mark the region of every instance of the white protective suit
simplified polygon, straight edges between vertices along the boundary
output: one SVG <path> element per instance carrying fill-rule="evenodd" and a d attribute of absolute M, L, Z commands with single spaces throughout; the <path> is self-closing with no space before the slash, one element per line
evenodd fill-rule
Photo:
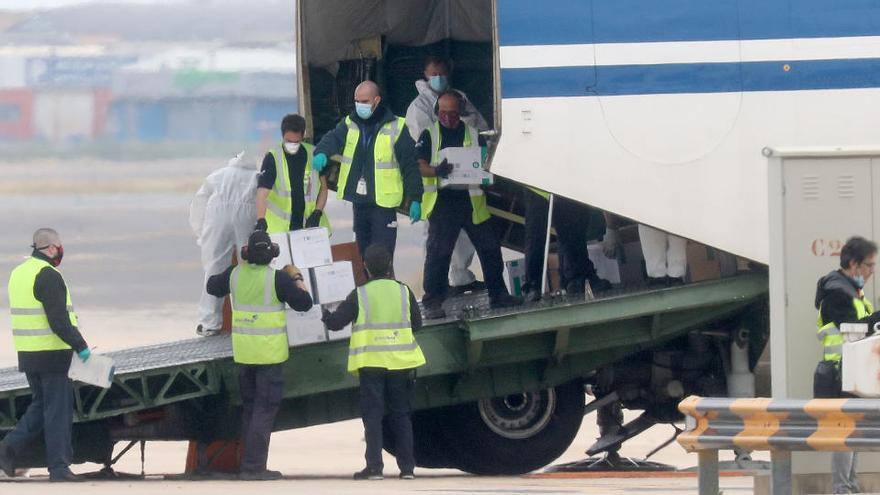
<path fill-rule="evenodd" d="M 668 233 L 639 223 L 638 227 L 639 235 L 646 266 L 647 275 L 652 278 L 660 278 L 664 277 L 681 278 L 685 276 L 687 268 L 686 249 L 687 243 L 686 239 Z"/>
<path fill-rule="evenodd" d="M 222 326 L 222 311 L 223 299 L 212 296 L 207 293 L 205 287 L 208 277 L 220 273 L 230 266 L 233 253 L 237 248 L 246 244 L 256 222 L 255 202 L 257 183 L 257 167 L 254 161 L 246 158 L 244 152 L 229 160 L 226 166 L 215 171 L 208 176 L 191 203 L 190 216 L 190 224 L 198 239 L 197 243 L 201 248 L 201 259 L 205 274 L 199 306 L 199 322 L 206 330 L 219 330 Z"/>
<path fill-rule="evenodd" d="M 434 108 L 439 95 L 431 89 L 427 81 L 419 79 L 414 83 L 419 94 L 409 105 L 406 115 L 406 124 L 414 141 L 418 142 L 422 132 L 434 124 L 437 118 Z M 449 275 L 450 284 L 454 287 L 464 286 L 474 282 L 476 278 L 469 268 L 474 258 L 475 250 L 470 240 L 463 229 L 460 233 L 452 254 Z M 462 95 L 465 102 L 465 108 L 461 120 L 481 131 L 488 130 L 488 124 L 480 113 L 461 91 L 455 90 Z M 425 225 L 426 239 L 429 220 Z"/>

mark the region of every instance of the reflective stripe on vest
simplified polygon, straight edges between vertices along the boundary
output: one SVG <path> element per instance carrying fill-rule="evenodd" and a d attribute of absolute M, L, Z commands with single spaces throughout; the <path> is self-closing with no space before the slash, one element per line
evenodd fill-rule
<path fill-rule="evenodd" d="M 8 292 L 11 320 L 11 325 L 15 349 L 19 352 L 35 352 L 70 349 L 70 346 L 53 332 L 43 306 L 41 302 L 35 298 L 33 291 L 37 275 L 46 267 L 61 273 L 49 263 L 38 258 L 32 257 L 26 260 L 15 268 L 10 276 L 8 287 Z M 71 324 L 77 327 L 78 321 L 72 302 L 69 287 L 67 287 L 66 306 Z"/>
<path fill-rule="evenodd" d="M 389 208 L 396 208 L 403 202 L 403 178 L 394 151 L 394 147 L 402 132 L 406 120 L 400 117 L 395 117 L 380 128 L 373 143 L 374 173 L 374 187 L 375 201 L 378 206 Z M 342 154 L 340 171 L 337 183 L 337 198 L 346 200 L 345 191 L 348 182 L 352 162 L 361 135 L 359 127 L 352 121 L 350 117 L 346 117 L 345 122 L 348 128 L 344 149 Z"/>
<path fill-rule="evenodd" d="M 842 359 L 842 346 L 845 340 L 838 327 L 832 322 L 824 323 L 821 318 L 821 304 L 820 311 L 817 320 L 817 338 L 822 342 L 823 350 L 823 360 L 829 361 L 833 361 L 839 364 Z M 857 319 L 861 319 L 873 313 L 873 308 L 870 302 L 863 298 L 857 297 L 853 299 L 853 305 L 856 312 Z"/>
<path fill-rule="evenodd" d="M 232 344 L 235 363 L 248 364 L 276 364 L 286 361 L 289 355 L 284 303 L 278 299 L 275 289 L 275 270 L 267 266 L 242 263 L 233 269 L 230 276 L 230 291 L 232 302 Z"/>
<path fill-rule="evenodd" d="M 352 327 L 348 363 L 348 371 L 353 372 L 365 367 L 374 367 L 394 370 L 415 368 L 425 363 L 424 356 L 413 335 L 410 318 L 410 292 L 406 286 L 394 280 L 381 279 L 372 281 L 358 289 L 358 316 Z"/>
<path fill-rule="evenodd" d="M 486 198 L 482 188 L 478 185 L 469 185 L 468 190 L 472 208 L 472 222 L 476 225 L 484 222 L 490 218 Z M 438 199 L 439 178 L 435 177 L 422 177 L 424 193 L 422 199 L 422 220 L 428 220 Z M 442 135 L 439 122 L 435 122 L 429 129 L 432 147 L 431 166 L 436 167 L 441 162 L 440 155 Z M 474 146 L 478 141 L 478 134 L 476 128 L 462 122 L 465 127 L 463 146 L 467 147 Z"/>
<path fill-rule="evenodd" d="M 275 182 L 267 198 L 267 208 L 266 212 L 267 232 L 271 234 L 289 231 L 293 207 L 292 188 L 289 168 L 282 145 L 281 149 L 270 151 L 276 166 L 276 175 Z M 318 196 L 321 188 L 320 176 L 312 167 L 314 146 L 304 142 L 300 144 L 307 154 L 307 158 L 303 176 L 304 208 L 303 221 L 316 209 Z M 331 229 L 326 213 L 321 216 L 321 226 Z"/>

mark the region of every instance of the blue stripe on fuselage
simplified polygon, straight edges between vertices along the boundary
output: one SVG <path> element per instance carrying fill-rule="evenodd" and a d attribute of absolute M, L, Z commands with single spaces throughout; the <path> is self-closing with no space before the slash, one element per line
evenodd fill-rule
<path fill-rule="evenodd" d="M 545 2 L 530 0 L 498 0 L 498 24 L 500 45 L 504 46 L 605 43 L 724 40 L 731 39 L 776 39 L 880 35 L 880 0 L 661 0 L 549 0 Z"/>
<path fill-rule="evenodd" d="M 867 59 L 730 63 L 711 63 L 576 67 L 529 68 L 521 69 L 501 69 L 502 98 L 597 96 L 639 95 L 687 93 L 707 93 L 870 88 L 880 87 L 880 58 Z"/>

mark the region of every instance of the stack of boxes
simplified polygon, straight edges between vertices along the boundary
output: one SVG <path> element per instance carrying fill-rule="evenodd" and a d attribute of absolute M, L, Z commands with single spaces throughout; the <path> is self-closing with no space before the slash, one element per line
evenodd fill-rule
<path fill-rule="evenodd" d="M 281 253 L 270 265 L 278 270 L 291 263 L 301 270 L 306 288 L 310 291 L 314 304 L 308 311 L 300 312 L 291 309 L 287 309 L 287 328 L 289 345 L 293 347 L 320 342 L 350 338 L 351 326 L 336 332 L 328 331 L 321 320 L 322 307 L 332 310 L 355 289 L 355 281 L 350 261 L 333 261 L 328 231 L 323 226 L 270 235 L 273 241 L 279 244 Z"/>

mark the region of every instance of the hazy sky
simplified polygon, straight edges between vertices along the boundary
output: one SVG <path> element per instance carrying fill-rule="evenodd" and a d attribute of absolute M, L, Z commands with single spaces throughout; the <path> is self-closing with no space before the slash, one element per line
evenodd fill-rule
<path fill-rule="evenodd" d="M 0 9 L 7 10 L 19 10 L 40 9 L 81 4 L 107 2 L 107 0 L 0 0 Z M 114 3 L 122 2 L 135 3 L 173 3 L 181 0 L 114 0 Z"/>

